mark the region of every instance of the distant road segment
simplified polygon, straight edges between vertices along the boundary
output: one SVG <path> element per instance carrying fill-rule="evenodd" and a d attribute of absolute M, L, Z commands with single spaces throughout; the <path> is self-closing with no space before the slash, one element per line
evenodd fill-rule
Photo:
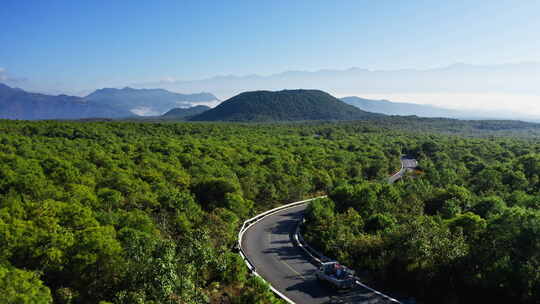
<path fill-rule="evenodd" d="M 417 167 L 419 165 L 418 164 L 417 160 L 412 158 L 402 157 L 401 160 L 401 164 L 402 166 L 400 170 L 393 175 L 389 177 L 389 183 L 393 183 L 402 178 L 405 174 L 407 172 Z"/>

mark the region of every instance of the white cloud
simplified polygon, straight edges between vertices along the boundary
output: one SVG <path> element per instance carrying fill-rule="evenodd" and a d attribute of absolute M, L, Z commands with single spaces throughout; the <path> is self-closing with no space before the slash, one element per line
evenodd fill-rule
<path fill-rule="evenodd" d="M 212 108 L 215 107 L 221 103 L 221 101 L 217 100 L 213 100 L 211 101 L 196 102 L 192 102 L 191 104 L 192 108 L 193 106 L 202 105 L 207 106 Z"/>
<path fill-rule="evenodd" d="M 207 106 L 212 108 L 220 104 L 222 102 L 218 100 L 209 100 L 207 101 L 199 101 L 195 102 L 187 101 L 178 102 L 177 104 L 179 108 L 187 108 L 202 105 Z"/>
<path fill-rule="evenodd" d="M 5 68 L 0 67 L 0 81 L 3 82 L 10 84 L 17 84 L 22 82 L 26 82 L 28 80 L 25 78 L 20 78 L 11 76 Z"/>
<path fill-rule="evenodd" d="M 164 78 L 159 80 L 160 83 L 167 84 L 173 83 L 178 81 L 178 80 L 172 77 L 166 77 Z"/>
<path fill-rule="evenodd" d="M 314 88 L 323 90 L 333 94 L 342 95 L 346 93 L 392 94 L 403 93 L 411 94 L 416 93 L 437 94 L 441 93 L 456 94 L 483 94 L 488 91 L 492 94 L 540 95 L 540 63 L 528 63 L 482 66 L 462 64 L 440 68 L 421 70 L 410 69 L 406 70 L 383 70 L 375 71 L 355 68 L 344 70 L 331 70 L 284 72 L 278 74 L 263 76 L 254 75 L 240 76 L 221 76 L 199 80 L 183 81 L 170 77 L 152 82 L 138 84 L 137 87 L 160 87 L 171 91 L 184 93 L 197 92 L 210 92 L 222 99 L 230 97 L 244 91 L 261 90 L 275 90 L 305 88 Z"/>
<path fill-rule="evenodd" d="M 141 107 L 134 108 L 130 110 L 130 111 L 136 115 L 141 116 L 157 116 L 163 114 L 156 110 L 150 107 L 141 106 Z"/>
<path fill-rule="evenodd" d="M 5 69 L 0 67 L 0 81 L 6 81 L 8 78 L 6 72 L 6 70 Z"/>

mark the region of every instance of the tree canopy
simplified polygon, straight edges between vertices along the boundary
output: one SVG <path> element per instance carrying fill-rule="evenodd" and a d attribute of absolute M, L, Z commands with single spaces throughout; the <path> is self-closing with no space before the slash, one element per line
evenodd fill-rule
<path fill-rule="evenodd" d="M 273 303 L 280 302 L 259 279 L 250 277 L 243 262 L 234 251 L 239 225 L 248 217 L 281 204 L 327 193 L 330 198 L 316 201 L 309 207 L 305 237 L 316 247 L 364 273 L 369 273 L 374 282 L 429 302 L 474 303 L 486 298 L 494 302 L 535 303 L 539 300 L 539 232 L 540 146 L 535 140 L 504 137 L 469 137 L 445 135 L 431 132 L 411 132 L 404 128 L 389 128 L 369 122 L 267 124 L 16 121 L 0 121 L 0 293 L 11 303 Z M 390 185 L 385 179 L 400 167 L 399 159 L 404 153 L 416 157 L 422 165 L 412 178 Z"/>

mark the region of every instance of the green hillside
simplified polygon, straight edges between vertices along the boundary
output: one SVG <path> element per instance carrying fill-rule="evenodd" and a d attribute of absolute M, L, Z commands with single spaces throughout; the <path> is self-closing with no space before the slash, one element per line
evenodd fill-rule
<path fill-rule="evenodd" d="M 187 108 L 174 108 L 162 115 L 161 118 L 166 119 L 184 119 L 191 116 L 197 115 L 211 109 L 210 107 L 206 106 L 198 105 L 200 106 L 196 106 Z"/>
<path fill-rule="evenodd" d="M 194 117 L 192 120 L 197 121 L 296 121 L 321 120 L 357 120 L 378 115 L 372 113 L 366 112 L 345 103 L 325 92 L 318 90 L 284 90 L 275 92 L 267 91 L 255 91 L 242 93 L 227 100 L 215 108 Z"/>

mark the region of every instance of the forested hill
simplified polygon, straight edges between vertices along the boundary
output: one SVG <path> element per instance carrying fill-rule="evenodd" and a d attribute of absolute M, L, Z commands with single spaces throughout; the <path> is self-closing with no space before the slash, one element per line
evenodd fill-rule
<path fill-rule="evenodd" d="M 211 108 L 207 106 L 199 105 L 200 106 L 196 106 L 187 108 L 175 108 L 162 115 L 161 118 L 168 119 L 183 119 L 187 117 L 196 115 L 204 112 L 210 109 L 212 109 Z"/>
<path fill-rule="evenodd" d="M 283 90 L 281 91 L 255 91 L 242 93 L 225 101 L 215 108 L 205 112 L 192 118 L 195 121 L 296 121 L 319 120 L 356 120 L 379 115 L 377 114 L 366 112 L 345 103 L 325 92 L 317 90 Z"/>

